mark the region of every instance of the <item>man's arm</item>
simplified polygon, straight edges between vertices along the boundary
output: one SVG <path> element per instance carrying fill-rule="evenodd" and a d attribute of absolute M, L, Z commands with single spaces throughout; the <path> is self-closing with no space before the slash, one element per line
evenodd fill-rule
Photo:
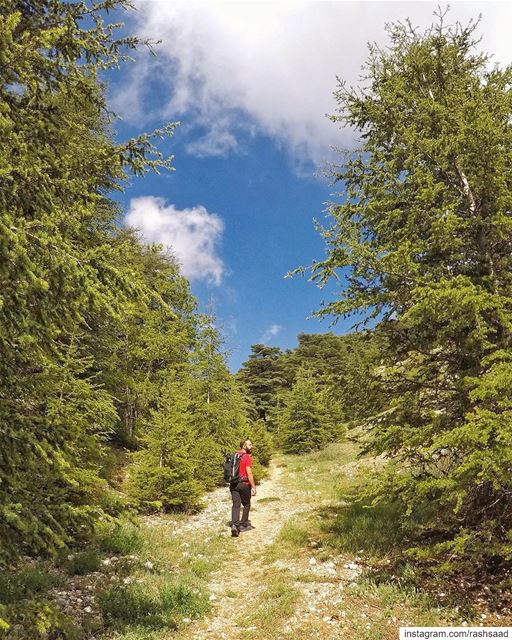
<path fill-rule="evenodd" d="M 247 477 L 251 486 L 251 492 L 252 496 L 256 496 L 256 487 L 253 474 L 252 471 L 252 467 L 246 467 Z"/>

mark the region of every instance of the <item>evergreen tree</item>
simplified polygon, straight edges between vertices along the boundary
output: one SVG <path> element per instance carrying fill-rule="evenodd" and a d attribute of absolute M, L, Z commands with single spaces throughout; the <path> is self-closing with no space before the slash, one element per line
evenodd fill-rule
<path fill-rule="evenodd" d="M 313 267 L 313 278 L 323 284 L 342 268 L 348 283 L 345 293 L 320 312 L 340 315 L 365 312 L 379 321 L 379 331 L 389 346 L 387 360 L 379 372 L 390 403 L 369 432 L 369 450 L 395 459 L 385 479 L 380 478 L 370 491 L 375 499 L 397 498 L 418 520 L 425 544 L 431 537 L 434 553 L 450 552 L 453 558 L 469 553 L 491 563 L 493 557 L 510 555 L 510 507 L 512 454 L 511 401 L 512 354 L 511 347 L 512 245 L 511 110 L 512 68 L 489 67 L 489 58 L 476 50 L 475 25 L 447 27 L 441 14 L 437 23 L 424 34 L 403 23 L 390 27 L 390 48 L 371 47 L 367 68 L 368 84 L 359 92 L 341 84 L 335 94 L 340 108 L 332 120 L 352 126 L 361 133 L 362 146 L 339 167 L 335 176 L 344 185 L 343 202 L 331 205 L 332 226 L 323 232 L 328 246 L 328 257 Z"/>
<path fill-rule="evenodd" d="M 273 430 L 275 426 L 272 420 L 272 411 L 276 405 L 278 392 L 286 386 L 285 372 L 283 364 L 282 352 L 279 348 L 258 344 L 251 346 L 251 353 L 247 361 L 243 363 L 237 375 L 238 379 L 242 382 L 253 400 L 257 419 L 263 420 L 269 430 Z"/>
<path fill-rule="evenodd" d="M 320 448 L 329 438 L 328 426 L 323 412 L 314 378 L 309 370 L 303 368 L 298 371 L 296 379 L 292 389 L 286 396 L 285 405 L 280 415 L 279 443 L 285 452 L 299 454 L 306 453 Z"/>
<path fill-rule="evenodd" d="M 226 453 L 238 449 L 240 440 L 246 436 L 248 422 L 247 415 L 247 407 L 242 394 L 233 377 L 228 371 L 222 350 L 223 342 L 220 332 L 216 326 L 216 319 L 212 311 L 208 315 L 198 316 L 198 333 L 194 359 L 194 375 L 195 379 L 193 403 L 191 408 L 198 436 L 196 454 L 203 462 L 201 469 L 201 481 L 204 488 L 211 488 L 223 482 L 222 464 Z"/>
<path fill-rule="evenodd" d="M 180 275 L 177 263 L 172 256 L 164 253 L 158 245 L 142 246 L 133 230 L 123 230 L 115 237 L 121 253 L 118 264 L 131 278 L 131 285 L 137 293 L 124 302 L 120 316 L 107 324 L 91 326 L 91 350 L 94 354 L 100 378 L 117 402 L 119 417 L 114 439 L 119 443 L 135 449 L 138 445 L 140 419 L 147 419 L 149 409 L 155 406 L 161 392 L 161 387 L 169 374 L 188 366 L 191 351 L 195 343 L 196 320 L 195 315 L 196 301 L 190 293 L 188 281 Z"/>
<path fill-rule="evenodd" d="M 200 491 L 199 474 L 202 473 L 200 460 L 194 456 L 195 444 L 197 433 L 194 428 L 189 409 L 190 403 L 190 391 L 185 380 L 177 376 L 170 376 L 163 386 L 155 409 L 150 410 L 149 418 L 144 426 L 143 449 L 133 454 L 134 463 L 130 470 L 127 485 L 128 493 L 137 500 L 141 507 L 166 511 L 177 510 L 191 511 L 197 508 Z"/>
<path fill-rule="evenodd" d="M 127 169 L 139 174 L 152 167 L 169 166 L 154 149 L 147 135 L 120 145 L 113 142 L 109 129 L 111 120 L 102 88 L 97 79 L 98 70 L 118 65 L 123 49 L 137 46 L 136 38 L 115 38 L 115 31 L 103 22 L 102 11 L 124 3 L 108 0 L 97 4 L 42 0 L 6 0 L 0 11 L 0 317 L 0 561 L 16 553 L 52 552 L 91 527 L 98 514 L 103 489 L 97 475 L 105 434 L 113 431 L 113 399 L 99 386 L 86 336 L 90 326 L 107 324 L 120 313 L 124 301 L 132 290 L 128 275 L 118 265 L 119 251 L 113 240 L 118 209 L 104 194 L 121 186 Z M 171 133 L 172 126 L 159 133 Z"/>

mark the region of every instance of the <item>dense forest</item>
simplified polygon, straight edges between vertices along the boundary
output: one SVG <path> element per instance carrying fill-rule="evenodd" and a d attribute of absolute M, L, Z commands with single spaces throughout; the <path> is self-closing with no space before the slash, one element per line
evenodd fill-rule
<path fill-rule="evenodd" d="M 161 246 L 143 244 L 136 230 L 118 225 L 123 214 L 114 197 L 130 177 L 172 168 L 172 160 L 159 153 L 157 140 L 173 135 L 175 123 L 118 144 L 113 136 L 115 118 L 106 101 L 102 71 L 120 65 L 131 50 L 149 43 L 117 34 L 107 17 L 126 2 L 70 3 L 59 0 L 5 0 L 0 10 L 0 549 L 0 566 L 13 566 L 21 556 L 53 558 L 94 538 L 98 522 L 115 522 L 127 514 L 198 510 L 202 494 L 222 483 L 222 456 L 248 437 L 255 441 L 256 475 L 262 479 L 276 449 L 288 454 L 306 454 L 343 439 L 358 441 L 362 456 L 375 456 L 383 463 L 345 498 L 368 511 L 391 504 L 406 556 L 444 576 L 508 576 L 512 547 L 512 278 L 512 192 L 511 97 L 512 69 L 494 67 L 476 50 L 475 25 L 446 27 L 441 14 L 433 28 L 422 34 L 406 23 L 389 27 L 390 48 L 370 47 L 366 88 L 355 90 L 341 83 L 335 94 L 339 109 L 331 120 L 360 132 L 360 147 L 333 169 L 332 181 L 340 187 L 339 198 L 329 205 L 327 226 L 318 228 L 326 241 L 326 257 L 303 271 L 320 287 L 333 278 L 342 279 L 346 287 L 317 314 L 334 318 L 355 316 L 366 327 L 349 334 L 300 334 L 294 350 L 256 344 L 236 375 L 230 372 L 215 314 L 201 313 L 175 258 Z"/>
<path fill-rule="evenodd" d="M 129 508 L 194 510 L 200 493 L 220 482 L 222 454 L 252 433 L 247 402 L 227 368 L 214 316 L 199 314 L 187 280 L 181 276 L 175 259 L 160 247 L 142 245 L 135 231 L 116 224 L 121 212 L 110 194 L 122 188 L 129 175 L 172 166 L 153 146 L 152 139 L 172 134 L 174 125 L 119 145 L 113 141 L 113 116 L 106 103 L 99 70 L 117 65 L 126 50 L 140 45 L 132 37 L 118 40 L 102 16 L 118 2 L 92 4 L 43 2 L 8 2 L 2 6 L 1 137 L 0 379 L 1 417 L 0 555 L 3 560 L 21 554 L 55 553 L 60 547 L 88 537 L 102 514 L 114 517 Z M 212 468 L 198 468 L 198 449 L 209 449 Z M 127 465 L 121 487 L 114 481 L 121 458 Z"/>

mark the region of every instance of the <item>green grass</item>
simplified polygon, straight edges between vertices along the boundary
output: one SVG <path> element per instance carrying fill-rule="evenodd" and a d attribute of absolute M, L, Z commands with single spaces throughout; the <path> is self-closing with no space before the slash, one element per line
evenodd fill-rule
<path fill-rule="evenodd" d="M 402 514 L 400 507 L 395 503 L 380 504 L 372 507 L 357 503 L 340 505 L 334 509 L 330 508 L 320 510 L 321 528 L 327 534 L 330 545 L 340 551 L 355 553 L 362 551 L 367 554 L 378 556 L 398 547 L 402 541 L 404 534 L 398 525 L 399 520 Z"/>
<path fill-rule="evenodd" d="M 266 584 L 266 589 L 256 602 L 254 611 L 245 619 L 243 624 L 247 628 L 255 626 L 255 630 L 244 630 L 244 637 L 271 640 L 279 636 L 281 627 L 285 620 L 293 614 L 300 594 L 298 590 L 290 585 L 291 579 L 287 572 L 268 571 L 264 577 Z"/>
<path fill-rule="evenodd" d="M 276 496 L 269 496 L 259 499 L 258 498 L 258 503 L 262 504 L 263 503 L 268 503 L 272 502 L 279 501 L 282 499 Z"/>
<path fill-rule="evenodd" d="M 298 552 L 308 544 L 309 536 L 309 530 L 306 524 L 300 526 L 293 524 L 285 524 L 272 544 L 268 545 L 263 555 L 264 562 L 268 564 L 281 559 L 288 559 L 296 557 Z"/>
<path fill-rule="evenodd" d="M 168 634 L 165 630 L 177 632 L 185 624 L 184 619 L 191 620 L 205 615 L 210 609 L 207 585 L 210 574 L 216 569 L 229 552 L 225 543 L 225 536 L 215 534 L 205 538 L 200 542 L 189 543 L 188 537 L 175 532 L 174 518 L 170 517 L 166 523 L 158 526 L 143 526 L 137 530 L 138 539 L 142 540 L 142 548 L 129 556 L 135 555 L 135 559 L 120 572 L 121 559 L 112 566 L 112 570 L 120 577 L 131 580 L 129 584 L 117 582 L 99 594 L 98 601 L 109 632 L 105 638 L 112 640 L 159 640 L 164 637 L 168 640 Z M 116 533 L 116 540 L 127 538 Z"/>
<path fill-rule="evenodd" d="M 334 556 L 341 557 L 341 564 L 354 561 L 356 556 L 362 556 L 367 569 L 346 589 L 338 611 L 340 623 L 340 636 L 352 640 L 390 640 L 396 638 L 398 626 L 415 625 L 431 626 L 460 623 L 463 619 L 461 612 L 437 602 L 417 588 L 418 578 L 416 567 L 410 562 L 402 562 L 400 574 L 395 575 L 385 568 L 393 565 L 392 559 L 400 554 L 403 533 L 399 533 L 398 521 L 402 514 L 398 505 L 390 502 L 370 508 L 346 500 L 347 492 L 356 491 L 368 468 L 379 463 L 357 459 L 357 448 L 350 444 L 336 444 L 318 452 L 301 456 L 282 456 L 290 472 L 283 479 L 285 487 L 304 490 L 304 499 L 311 507 L 308 514 L 301 517 L 299 523 L 293 522 L 284 526 L 274 543 L 267 548 L 264 558 L 268 563 L 281 559 L 299 562 L 312 554 L 320 562 Z M 263 613 L 257 619 L 258 630 L 253 636 L 274 638 L 280 626 L 279 620 L 284 621 L 286 606 L 276 606 L 279 614 L 269 613 L 271 622 L 267 629 Z M 325 631 L 321 620 L 308 620 L 293 630 L 294 640 L 303 640 L 321 636 Z M 295 583 L 324 582 L 337 580 L 304 572 L 288 580 Z"/>
<path fill-rule="evenodd" d="M 108 525 L 100 529 L 97 534 L 99 547 L 101 551 L 112 554 L 119 555 L 124 555 L 133 554 L 142 550 L 144 544 L 144 540 L 140 528 L 132 524 L 124 524 L 122 525 Z"/>
<path fill-rule="evenodd" d="M 120 627 L 134 625 L 141 627 L 175 629 L 179 627 L 181 620 L 185 617 L 192 619 L 202 616 L 209 611 L 210 605 L 206 592 L 201 590 L 194 585 L 178 579 L 172 579 L 163 581 L 149 580 L 143 583 L 136 583 L 132 585 L 122 586 L 116 585 L 99 594 L 98 600 L 105 620 L 114 627 Z"/>

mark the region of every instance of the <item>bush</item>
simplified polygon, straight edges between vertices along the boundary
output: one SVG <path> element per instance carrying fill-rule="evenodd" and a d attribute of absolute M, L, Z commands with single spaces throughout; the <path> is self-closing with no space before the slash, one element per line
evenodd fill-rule
<path fill-rule="evenodd" d="M 258 420 L 249 427 L 249 437 L 253 443 L 254 447 L 253 457 L 257 463 L 265 467 L 267 467 L 270 463 L 273 452 L 272 436 L 267 430 L 263 421 L 262 420 Z"/>
<path fill-rule="evenodd" d="M 101 610 L 106 621 L 110 623 L 135 624 L 159 627 L 164 626 L 165 622 L 162 617 L 162 607 L 154 595 L 141 585 L 134 585 L 125 587 L 114 587 L 100 594 L 98 599 Z"/>

